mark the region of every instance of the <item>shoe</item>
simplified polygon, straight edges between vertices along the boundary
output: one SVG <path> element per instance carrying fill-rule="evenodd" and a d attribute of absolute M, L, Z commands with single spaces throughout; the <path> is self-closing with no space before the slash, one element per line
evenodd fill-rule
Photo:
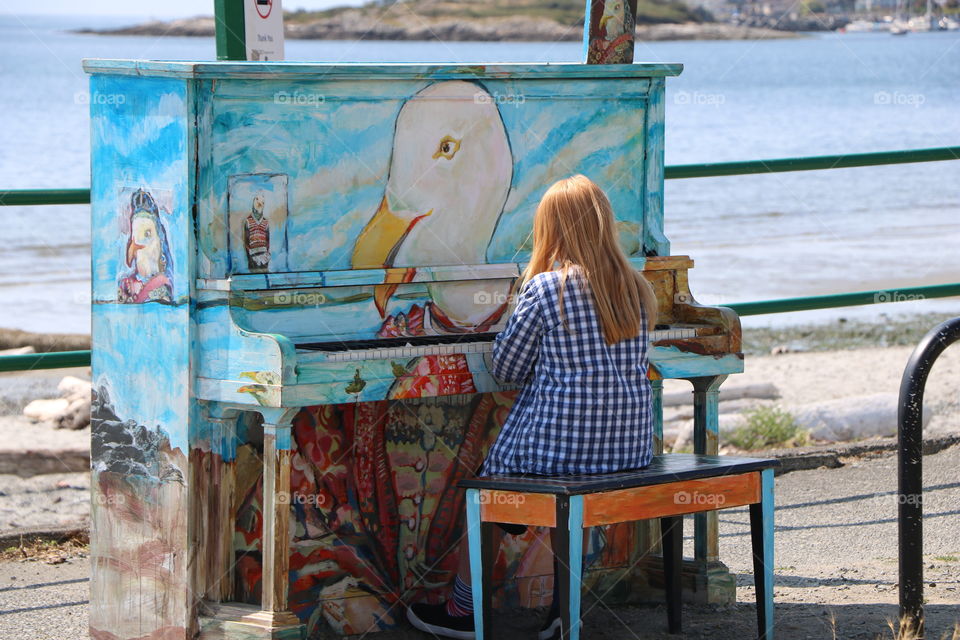
<path fill-rule="evenodd" d="M 554 598 L 551 605 L 544 623 L 538 635 L 538 640 L 556 640 L 560 638 L 561 619 L 558 602 L 556 598 Z"/>
<path fill-rule="evenodd" d="M 452 616 L 447 613 L 446 604 L 436 604 L 416 603 L 407 608 L 407 618 L 414 627 L 422 631 L 439 636 L 464 640 L 474 640 L 475 636 L 474 615 L 460 616 Z"/>

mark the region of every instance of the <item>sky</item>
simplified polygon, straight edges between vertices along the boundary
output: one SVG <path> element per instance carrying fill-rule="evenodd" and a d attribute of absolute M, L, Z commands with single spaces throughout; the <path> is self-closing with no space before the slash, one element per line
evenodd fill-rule
<path fill-rule="evenodd" d="M 5 0 L 0 6 L 0 15 L 7 14 L 59 15 L 138 16 L 163 18 L 184 17 L 213 14 L 213 0 L 123 0 L 94 0 L 90 2 L 78 2 L 74 0 L 36 0 L 28 3 L 12 0 Z M 340 6 L 365 4 L 366 0 L 282 0 L 283 10 L 296 10 L 301 8 L 309 10 L 317 10 Z"/>

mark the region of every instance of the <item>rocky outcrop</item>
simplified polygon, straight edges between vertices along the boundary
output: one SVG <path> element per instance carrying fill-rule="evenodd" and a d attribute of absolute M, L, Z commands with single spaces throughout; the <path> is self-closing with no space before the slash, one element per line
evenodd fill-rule
<path fill-rule="evenodd" d="M 302 22 L 289 20 L 284 28 L 288 39 L 456 41 L 579 41 L 582 37 L 582 26 L 561 24 L 551 19 L 523 16 L 484 18 L 441 18 L 427 19 L 412 15 L 387 21 L 378 19 L 360 10 L 349 10 L 329 17 Z M 796 35 L 779 30 L 721 23 L 688 22 L 641 25 L 637 28 L 637 38 L 642 41 L 673 40 L 714 40 L 788 38 Z M 77 32 L 106 35 L 186 36 L 211 37 L 215 34 L 214 20 L 208 16 L 166 22 L 154 21 L 117 29 L 82 29 Z"/>

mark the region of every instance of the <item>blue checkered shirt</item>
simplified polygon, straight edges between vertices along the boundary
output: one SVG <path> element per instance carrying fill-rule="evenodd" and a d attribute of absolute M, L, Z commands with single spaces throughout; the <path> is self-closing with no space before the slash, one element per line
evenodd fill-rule
<path fill-rule="evenodd" d="M 652 433 L 651 388 L 648 378 L 648 336 L 645 316 L 639 336 L 607 346 L 586 280 L 573 270 L 564 290 L 563 309 L 569 332 L 561 322 L 558 298 L 560 275 L 557 271 L 538 274 L 529 280 L 520 292 L 514 312 L 503 331 L 497 336 L 493 349 L 493 375 L 501 381 L 522 384 L 522 388 L 509 415 L 482 468 L 481 475 L 520 473 L 552 475 L 557 474 L 606 473 L 647 466 L 652 459 Z"/>

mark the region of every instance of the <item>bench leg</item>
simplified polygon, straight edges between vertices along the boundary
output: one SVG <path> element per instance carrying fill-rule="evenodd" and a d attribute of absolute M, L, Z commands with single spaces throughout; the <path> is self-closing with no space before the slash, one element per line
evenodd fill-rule
<path fill-rule="evenodd" d="M 681 577 L 682 573 L 683 523 L 682 516 L 660 517 L 660 527 L 662 532 L 662 542 L 665 590 L 668 619 L 669 633 L 680 633 L 682 626 L 681 618 L 682 606 Z"/>
<path fill-rule="evenodd" d="M 494 523 L 481 521 L 479 491 L 475 489 L 468 489 L 466 494 L 467 504 L 467 529 L 475 628 L 476 638 L 480 640 L 489 640 L 493 638 L 491 625 L 492 613 L 492 575 L 494 555 L 498 549 L 493 545 Z"/>
<path fill-rule="evenodd" d="M 773 469 L 766 469 L 761 472 L 761 502 L 750 505 L 750 520 L 754 567 L 754 575 L 758 624 L 758 632 L 760 640 L 773 640 L 773 602 L 774 562 L 774 516 Z"/>
<path fill-rule="evenodd" d="M 580 628 L 581 593 L 583 544 L 583 496 L 570 496 L 569 498 L 557 497 L 557 524 L 555 536 L 556 547 L 554 551 L 556 558 L 556 568 L 554 597 L 558 599 L 561 618 L 561 637 L 565 640 L 579 640 Z"/>

